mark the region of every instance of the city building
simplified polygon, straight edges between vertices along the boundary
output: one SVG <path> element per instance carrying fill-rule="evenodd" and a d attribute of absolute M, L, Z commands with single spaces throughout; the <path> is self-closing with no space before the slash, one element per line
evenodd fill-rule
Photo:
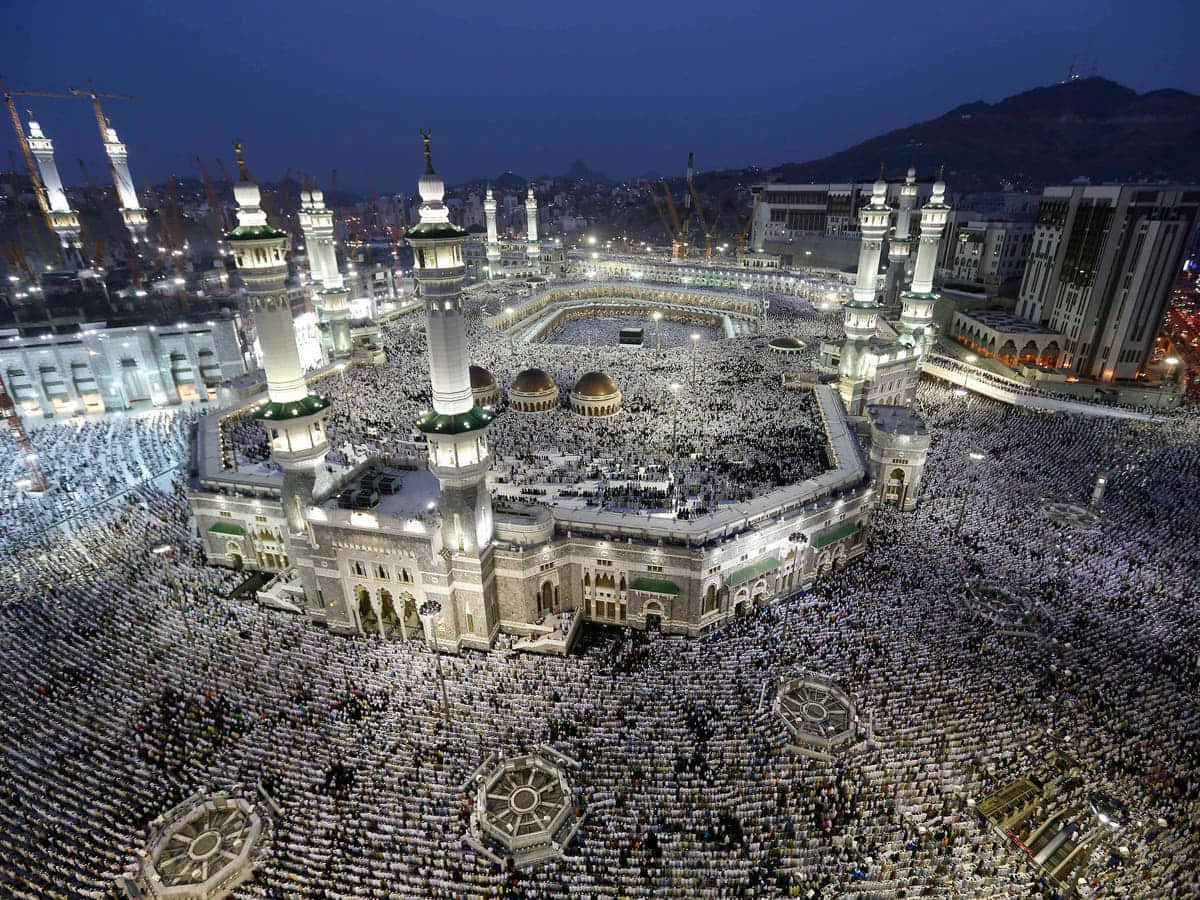
<path fill-rule="evenodd" d="M 1200 210 L 1200 189 L 1174 186 L 1130 185 L 1047 187 L 1043 193 L 1034 230 L 1032 249 L 1022 280 L 1016 314 L 1065 337 L 1059 365 L 1081 376 L 1105 382 L 1134 379 L 1142 372 L 1153 351 L 1173 285 L 1179 271 Z"/>

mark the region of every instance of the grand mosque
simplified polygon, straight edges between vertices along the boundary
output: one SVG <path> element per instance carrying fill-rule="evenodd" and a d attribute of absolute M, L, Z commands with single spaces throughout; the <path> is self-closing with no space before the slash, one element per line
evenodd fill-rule
<path fill-rule="evenodd" d="M 939 180 L 921 213 L 915 265 L 908 266 L 914 173 L 910 172 L 898 215 L 886 202 L 887 184 L 880 179 L 859 215 L 863 240 L 853 299 L 845 307 L 845 341 L 821 347 L 821 371 L 784 370 L 777 389 L 815 408 L 826 467 L 808 477 L 688 516 L 591 507 L 549 498 L 527 503 L 499 490 L 489 434 L 508 416 L 512 428 L 561 408 L 597 426 L 624 415 L 621 371 L 578 371 L 570 385 L 531 365 L 504 384 L 472 358 L 463 288 L 467 232 L 451 223 L 426 133 L 419 223 L 408 232 L 424 316 L 430 402 L 407 452 L 333 463 L 327 429 L 331 405 L 302 370 L 284 285 L 288 236 L 268 223 L 257 187 L 243 164 L 237 189 L 238 223 L 226 237 L 248 292 L 265 360 L 267 394 L 203 418 L 195 432 L 189 501 L 210 564 L 263 571 L 260 601 L 299 614 L 337 633 L 377 633 L 386 640 L 420 637 L 443 651 L 492 648 L 501 634 L 524 636 L 533 650 L 564 654 L 583 621 L 698 636 L 774 598 L 801 590 L 825 570 L 845 564 L 865 551 L 873 508 L 884 503 L 910 510 L 916 503 L 930 434 L 910 407 L 932 324 L 932 274 L 946 214 L 945 185 Z M 534 342 L 572 318 L 633 310 L 648 319 L 700 323 L 728 341 L 751 341 L 764 329 L 766 296 L 717 285 L 663 285 L 619 276 L 608 279 L 540 279 L 510 306 L 482 314 L 482 325 L 516 342 Z M 339 359 L 348 357 L 345 299 L 320 197 L 309 195 L 302 210 L 310 258 Z M 229 467 L 222 434 L 233 416 L 257 418 L 269 435 L 272 467 Z M 878 267 L 885 238 L 889 257 L 888 289 L 912 272 L 897 322 L 884 319 Z M 804 344 L 782 336 L 763 349 L 786 363 Z M 529 266 L 538 264 L 537 233 L 530 233 Z M 487 246 L 494 262 L 497 248 L 490 214 Z"/>

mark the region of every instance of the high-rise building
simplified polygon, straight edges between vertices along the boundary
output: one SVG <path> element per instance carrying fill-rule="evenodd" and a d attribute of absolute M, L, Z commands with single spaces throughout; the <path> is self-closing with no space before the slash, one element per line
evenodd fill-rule
<path fill-rule="evenodd" d="M 1044 190 L 1034 232 L 1032 250 L 1022 281 L 1016 314 L 1066 336 L 1060 365 L 1080 375 L 1108 382 L 1135 378 L 1149 358 L 1200 207 L 1200 189 L 1151 185 L 1051 186 Z"/>

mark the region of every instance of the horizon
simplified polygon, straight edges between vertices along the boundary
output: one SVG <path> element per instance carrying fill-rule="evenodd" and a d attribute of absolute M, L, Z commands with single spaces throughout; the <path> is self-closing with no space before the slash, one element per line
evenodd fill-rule
<path fill-rule="evenodd" d="M 265 181 L 279 181 L 287 169 L 306 172 L 326 188 L 333 168 L 346 191 L 390 193 L 411 190 L 422 164 L 418 128 L 433 128 L 435 163 L 449 185 L 489 179 L 508 170 L 528 178 L 563 174 L 575 159 L 617 181 L 652 171 L 682 176 L 688 152 L 695 150 L 697 171 L 734 170 L 816 160 L 892 130 L 936 118 L 960 104 L 990 102 L 1064 81 L 1069 64 L 1142 93 L 1165 88 L 1200 93 L 1200 62 L 1169 14 L 1092 9 L 1087 0 L 1074 0 L 1034 13 L 1022 2 L 1000 11 L 975 0 L 928 17 L 898 18 L 882 0 L 857 0 L 818 18 L 769 2 L 731 12 L 673 4 L 647 15 L 631 3 L 570 14 L 543 1 L 519 18 L 478 3 L 450 8 L 418 0 L 409 16 L 382 18 L 315 0 L 304 0 L 284 18 L 264 4 L 216 4 L 183 29 L 165 12 L 118 0 L 97 23 L 79 0 L 68 0 L 64 8 L 24 7 L 2 39 L 11 89 L 63 91 L 94 79 L 98 89 L 141 96 L 141 102 L 107 101 L 104 110 L 127 147 L 136 184 L 200 177 L 195 155 L 215 174 L 218 155 L 230 167 L 232 138 L 244 139 L 249 165 Z M 68 185 L 82 184 L 78 157 L 98 176 L 107 166 L 87 103 L 18 96 L 18 110 L 30 107 L 55 143 L 60 172 Z M 872 21 L 887 26 L 878 41 L 860 32 Z M 1135 47 L 1157 46 L 1153 60 L 1136 56 Z M 1150 5 L 1183 11 L 1181 3 L 1159 0 Z M 4 149 L 17 150 L 9 127 Z M 782 36 L 764 47 L 764 34 Z"/>

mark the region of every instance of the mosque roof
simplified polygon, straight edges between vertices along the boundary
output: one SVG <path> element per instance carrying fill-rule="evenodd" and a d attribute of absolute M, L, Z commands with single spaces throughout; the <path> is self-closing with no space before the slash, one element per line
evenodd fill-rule
<path fill-rule="evenodd" d="M 530 368 L 522 371 L 515 377 L 510 386 L 509 390 L 525 394 L 551 393 L 556 388 L 553 380 L 546 372 L 539 368 Z"/>
<path fill-rule="evenodd" d="M 790 335 L 778 336 L 770 340 L 769 345 L 774 348 L 789 349 L 803 349 L 805 345 L 800 339 Z"/>
<path fill-rule="evenodd" d="M 572 389 L 572 393 L 581 397 L 606 397 L 619 392 L 615 382 L 606 373 L 595 371 L 586 373 L 580 377 Z"/>
<path fill-rule="evenodd" d="M 471 364 L 469 368 L 470 383 L 473 390 L 478 390 L 495 386 L 496 382 L 494 375 L 485 368 Z"/>

